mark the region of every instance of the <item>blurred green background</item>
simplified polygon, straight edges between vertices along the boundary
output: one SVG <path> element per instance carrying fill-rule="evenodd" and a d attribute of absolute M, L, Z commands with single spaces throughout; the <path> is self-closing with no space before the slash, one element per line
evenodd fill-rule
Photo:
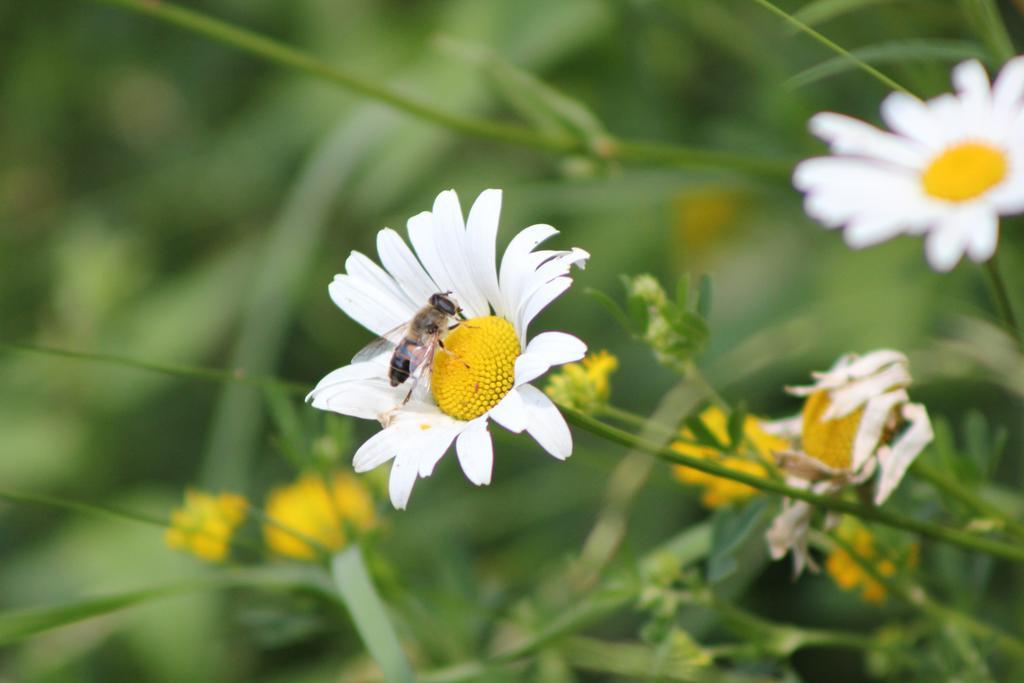
<path fill-rule="evenodd" d="M 806 218 L 786 178 L 568 157 L 465 136 L 149 18 L 93 2 L 0 3 L 0 332 L 2 341 L 190 365 L 246 369 L 311 385 L 371 338 L 331 304 L 325 287 L 353 248 L 374 255 L 375 232 L 428 208 L 439 190 L 456 188 L 464 209 L 488 186 L 505 189 L 500 243 L 530 223 L 548 222 L 562 231 L 554 248 L 581 246 L 593 256 L 574 288 L 540 316 L 533 329 L 565 329 L 621 358 L 612 400 L 647 415 L 677 380 L 582 291 L 587 286 L 621 297 L 620 273 L 653 272 L 669 286 L 684 272 L 713 276 L 712 342 L 700 363 L 723 394 L 766 416 L 783 417 L 799 407 L 781 391 L 845 352 L 891 347 L 910 352 L 918 386 L 913 392 L 968 450 L 968 430 L 1010 430 L 996 479 L 1019 490 L 1023 475 L 1020 365 L 997 331 L 981 268 L 966 262 L 949 275 L 937 275 L 925 265 L 921 240 L 904 238 L 858 253 Z M 444 0 L 303 0 L 288 3 L 211 0 L 194 8 L 307 50 L 319 58 L 456 114 L 516 121 L 517 115 L 483 69 L 439 37 L 489 49 L 589 107 L 613 135 L 791 161 L 822 151 L 805 130 L 809 115 L 826 108 L 874 120 L 885 88 L 858 71 L 816 72 L 833 55 L 746 0 Z M 241 492 L 259 502 L 269 486 L 292 478 L 259 390 L 5 348 L 0 357 L 0 488 L 105 503 L 164 517 L 190 484 Z M 416 489 L 407 513 L 380 508 L 389 526 L 380 543 L 383 590 L 425 669 L 450 664 L 487 652 L 511 617 L 539 624 L 563 608 L 555 581 L 578 551 L 603 505 L 608 479 L 623 450 L 578 432 L 573 458 L 557 464 L 533 442 L 497 430 L 494 485 L 472 488 L 450 456 Z M 168 598 L 57 630 L 0 650 L 0 681 L 321 681 L 366 670 L 362 645 L 346 621 L 245 591 Z M 48 508 L 0 503 L 0 608 L 28 607 L 141 587 L 210 571 L 197 560 L 169 550 L 153 527 Z M 924 96 L 948 89 L 948 68 L 962 57 L 990 54 L 959 3 L 941 0 L 869 3 L 823 21 L 817 27 L 846 47 L 874 46 L 885 70 Z M 736 597 L 741 604 L 776 619 L 870 631 L 907 614 L 899 604 L 866 605 L 818 575 L 790 584 L 788 561 L 765 567 Z M 926 545 L 922 565 L 940 561 L 935 590 L 1019 633 L 1024 627 L 1022 571 Z M 627 567 L 650 548 L 705 516 L 693 492 L 676 484 L 659 463 L 631 512 L 627 537 L 612 566 Z M 857 652 L 815 648 L 797 655 L 791 673 L 805 680 L 862 681 L 873 672 Z M 999 255 L 1018 303 L 1024 300 L 1024 233 L 1005 221 Z M 569 672 L 555 656 L 509 672 L 508 680 L 621 680 L 607 673 Z M 611 639 L 635 639 L 642 619 L 626 609 L 587 631 Z M 904 506 L 915 515 L 934 510 L 934 490 L 912 484 Z M 1005 3 L 1002 11 L 1018 45 L 1024 24 L 1016 5 Z M 356 445 L 376 429 L 356 424 Z"/>

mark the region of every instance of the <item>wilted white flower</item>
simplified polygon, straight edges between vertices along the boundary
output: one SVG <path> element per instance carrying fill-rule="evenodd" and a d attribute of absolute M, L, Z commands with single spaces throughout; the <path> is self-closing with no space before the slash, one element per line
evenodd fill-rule
<path fill-rule="evenodd" d="M 354 455 L 354 469 L 363 473 L 393 459 L 389 489 L 393 506 L 404 510 L 417 477 L 428 477 L 454 440 L 462 471 L 477 486 L 490 483 L 494 449 L 488 427 L 491 419 L 516 434 L 526 430 L 550 455 L 563 460 L 572 453 L 572 438 L 564 419 L 549 397 L 529 383 L 544 374 L 550 367 L 579 360 L 586 354 L 585 343 L 564 332 L 544 332 L 527 341 L 527 328 L 534 317 L 571 285 L 570 266 L 583 267 L 590 254 L 578 248 L 565 251 L 536 250 L 537 245 L 558 232 L 549 225 L 531 225 L 512 238 L 498 268 L 496 264 L 496 242 L 502 194 L 499 190 L 485 190 L 474 203 L 465 222 L 456 193 L 450 190 L 439 194 L 431 210 L 412 217 L 407 224 L 412 250 L 396 231 L 386 228 L 378 232 L 377 249 L 383 268 L 361 253 L 353 252 L 346 262 L 346 273 L 335 277 L 328 290 L 333 301 L 354 320 L 380 336 L 409 321 L 436 293 L 449 292 L 467 318 L 444 338 L 444 350 L 438 350 L 427 376 L 391 387 L 388 378 L 389 351 L 339 369 L 326 376 L 308 396 L 315 407 L 365 419 L 378 419 L 384 429 L 365 442 Z M 406 403 L 410 383 L 417 387 Z"/>
<path fill-rule="evenodd" d="M 879 350 L 860 356 L 853 354 L 842 356 L 829 371 L 813 373 L 814 385 L 787 388 L 788 393 L 806 398 L 802 414 L 794 418 L 768 425 L 769 431 L 789 439 L 794 448 L 775 454 L 780 465 L 787 473 L 788 484 L 822 494 L 834 493 L 846 487 L 864 484 L 877 474 L 873 501 L 879 506 L 889 498 L 916 457 L 934 437 L 924 405 L 910 402 L 906 389 L 911 382 L 907 358 L 897 351 Z M 795 571 L 799 574 L 809 560 L 806 537 L 813 511 L 810 503 L 785 499 L 781 513 L 777 516 L 767 534 L 771 554 L 776 560 L 793 550 Z M 825 525 L 835 523 L 831 517 Z"/>
<path fill-rule="evenodd" d="M 991 259 L 998 243 L 999 216 L 1024 213 L 1024 57 L 1009 60 L 991 87 L 983 66 L 976 60 L 961 63 L 951 72 L 956 94 L 947 93 L 924 102 L 904 93 L 891 93 L 882 103 L 880 115 L 892 132 L 886 132 L 861 121 L 837 113 L 821 112 L 810 119 L 810 131 L 828 143 L 835 156 L 809 159 L 795 167 L 794 186 L 805 193 L 805 211 L 828 228 L 844 227 L 844 239 L 850 247 L 859 248 L 879 243 L 901 234 L 926 234 L 925 250 L 929 264 L 940 273 L 952 269 L 965 253 L 977 263 Z"/>

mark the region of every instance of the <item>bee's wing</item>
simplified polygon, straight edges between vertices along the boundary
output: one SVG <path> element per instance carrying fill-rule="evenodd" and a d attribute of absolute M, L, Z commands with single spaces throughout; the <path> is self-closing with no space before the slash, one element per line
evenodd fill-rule
<path fill-rule="evenodd" d="M 404 336 L 408 323 L 402 323 L 369 343 L 353 356 L 352 363 L 365 362 L 387 352 L 392 351 Z"/>
<path fill-rule="evenodd" d="M 411 385 L 409 385 L 408 396 L 415 396 L 421 399 L 425 397 L 430 393 L 431 379 L 431 370 L 434 358 L 438 348 L 437 339 L 421 347 L 419 358 L 413 360 L 413 370 L 410 376 Z"/>

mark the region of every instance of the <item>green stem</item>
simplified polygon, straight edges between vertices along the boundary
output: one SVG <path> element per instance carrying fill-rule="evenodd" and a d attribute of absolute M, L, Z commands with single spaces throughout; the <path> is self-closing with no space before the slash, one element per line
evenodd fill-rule
<path fill-rule="evenodd" d="M 709 592 L 705 599 L 707 606 L 719 613 L 727 624 L 737 631 L 761 633 L 767 636 L 774 654 L 785 659 L 804 647 L 841 647 L 871 651 L 881 646 L 876 639 L 862 634 L 825 629 L 806 628 L 790 624 L 773 622 L 728 602 L 716 598 Z"/>
<path fill-rule="evenodd" d="M 107 517 L 141 523 L 167 530 L 172 527 L 168 519 L 149 515 L 116 507 L 84 502 L 41 494 L 4 490 L 0 490 L 0 499 L 16 504 L 41 505 L 90 515 Z M 228 540 L 228 545 L 234 548 L 251 552 L 257 555 L 262 553 L 263 549 L 239 539 L 232 535 Z M 198 535 L 210 535 L 201 530 L 194 532 Z M 211 535 L 211 538 L 220 539 L 220 537 Z"/>
<path fill-rule="evenodd" d="M 919 585 L 906 585 L 901 581 L 882 574 L 870 560 L 859 555 L 852 545 L 837 534 L 828 535 L 812 531 L 812 541 L 818 546 L 829 550 L 831 546 L 838 546 L 873 579 L 898 598 L 917 609 L 938 623 L 954 622 L 973 634 L 987 641 L 992 641 L 1007 653 L 1017 657 L 1024 657 L 1024 642 L 1018 637 L 936 600 L 932 597 Z"/>
<path fill-rule="evenodd" d="M 243 369 L 227 370 L 146 361 L 113 354 L 83 352 L 24 344 L 8 343 L 0 343 L 0 351 L 5 351 L 86 361 L 114 365 L 155 372 L 163 374 L 220 383 L 227 381 L 243 383 L 258 386 L 275 386 L 294 394 L 305 395 L 310 389 L 309 385 L 285 381 L 270 377 L 248 375 Z"/>
<path fill-rule="evenodd" d="M 571 423 L 609 441 L 642 451 L 671 463 L 684 465 L 707 473 L 736 481 L 761 490 L 808 502 L 822 509 L 845 513 L 893 527 L 903 529 L 956 545 L 1018 562 L 1024 562 L 1024 546 L 981 537 L 972 533 L 930 522 L 922 521 L 877 508 L 834 497 L 818 495 L 807 490 L 790 486 L 780 481 L 765 478 L 732 469 L 713 460 L 685 455 L 667 447 L 660 447 L 632 434 L 601 422 L 574 409 L 559 406 Z"/>
<path fill-rule="evenodd" d="M 997 520 L 1004 528 L 1024 541 L 1024 523 L 1015 519 L 1002 509 L 985 499 L 980 495 L 964 487 L 958 480 L 948 477 L 923 460 L 917 459 L 914 464 L 912 470 L 918 477 L 929 482 L 939 489 L 977 513 L 989 518 Z"/>
<path fill-rule="evenodd" d="M 594 411 L 597 415 L 617 421 L 639 430 L 650 429 L 670 437 L 677 436 L 677 433 L 668 426 L 654 422 L 649 419 L 635 413 L 609 405 L 604 405 L 599 407 Z"/>
<path fill-rule="evenodd" d="M 985 263 L 985 271 L 991 287 L 998 312 L 1007 330 L 1013 337 L 1019 346 L 1024 350 L 1024 343 L 1009 296 L 1007 287 L 998 265 L 997 258 L 994 256 Z"/>
<path fill-rule="evenodd" d="M 508 144 L 527 146 L 560 154 L 584 154 L 600 160 L 670 165 L 687 168 L 736 170 L 777 178 L 787 178 L 792 168 L 791 161 L 752 157 L 726 152 L 644 142 L 610 139 L 602 139 L 597 146 L 579 138 L 544 134 L 522 127 L 456 115 L 404 95 L 371 80 L 325 63 L 306 53 L 264 36 L 168 2 L 147 0 L 93 0 L 149 16 L 259 57 L 277 65 L 293 68 L 332 83 L 430 122 L 465 134 L 494 140 Z"/>
<path fill-rule="evenodd" d="M 365 646 L 380 668 L 386 681 L 390 683 L 411 683 L 416 679 L 388 613 L 386 605 L 378 594 L 358 544 L 353 544 L 348 548 L 337 554 L 331 562 L 331 574 L 338 592 L 350 615 L 357 631 Z"/>
<path fill-rule="evenodd" d="M 757 4 L 779 17 L 792 26 L 839 55 L 847 59 L 853 64 L 891 89 L 910 95 L 913 95 L 909 90 L 874 67 L 854 55 L 847 50 L 792 15 L 786 12 L 768 0 L 752 0 Z"/>

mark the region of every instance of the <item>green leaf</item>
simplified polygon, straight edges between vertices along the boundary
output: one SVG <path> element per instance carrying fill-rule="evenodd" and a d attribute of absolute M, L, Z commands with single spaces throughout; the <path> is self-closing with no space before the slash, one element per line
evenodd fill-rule
<path fill-rule="evenodd" d="M 698 443 L 705 445 L 720 451 L 727 451 L 727 445 L 721 442 L 707 427 L 699 417 L 696 415 L 686 419 L 684 423 L 691 432 Z"/>
<path fill-rule="evenodd" d="M 530 73 L 514 65 L 489 48 L 460 41 L 448 36 L 438 38 L 438 45 L 445 51 L 482 69 L 492 82 L 502 98 L 525 119 L 539 130 L 551 133 L 566 135 L 579 139 L 592 149 L 610 138 L 602 123 L 586 106 L 552 87 Z"/>
<path fill-rule="evenodd" d="M 984 59 L 987 55 L 979 44 L 969 41 L 939 40 L 902 40 L 871 45 L 849 51 L 852 56 L 867 64 L 902 64 L 908 61 L 937 61 L 956 62 L 972 58 Z M 785 86 L 796 89 L 839 74 L 854 70 L 858 66 L 845 57 L 834 57 L 802 71 L 786 81 Z"/>
<path fill-rule="evenodd" d="M 729 448 L 733 451 L 739 450 L 743 443 L 745 438 L 745 432 L 744 428 L 746 419 L 748 414 L 744 403 L 741 402 L 736 404 L 728 419 Z"/>
<path fill-rule="evenodd" d="M 583 290 L 583 293 L 592 297 L 615 318 L 622 328 L 632 334 L 639 334 L 634 328 L 632 322 L 626 313 L 616 301 L 602 291 L 588 287 Z"/>
<path fill-rule="evenodd" d="M 413 672 L 388 615 L 386 606 L 378 594 L 366 567 L 360 547 L 354 544 L 333 557 L 331 564 L 331 571 L 337 591 L 345 605 L 365 646 L 380 668 L 386 681 L 390 683 L 414 682 Z"/>
<path fill-rule="evenodd" d="M 740 508 L 733 507 L 719 509 L 713 517 L 712 542 L 707 571 L 707 582 L 713 586 L 741 574 L 741 570 L 746 571 L 758 570 L 764 561 L 766 550 L 764 532 L 770 520 L 770 500 L 765 497 L 761 497 Z"/>

